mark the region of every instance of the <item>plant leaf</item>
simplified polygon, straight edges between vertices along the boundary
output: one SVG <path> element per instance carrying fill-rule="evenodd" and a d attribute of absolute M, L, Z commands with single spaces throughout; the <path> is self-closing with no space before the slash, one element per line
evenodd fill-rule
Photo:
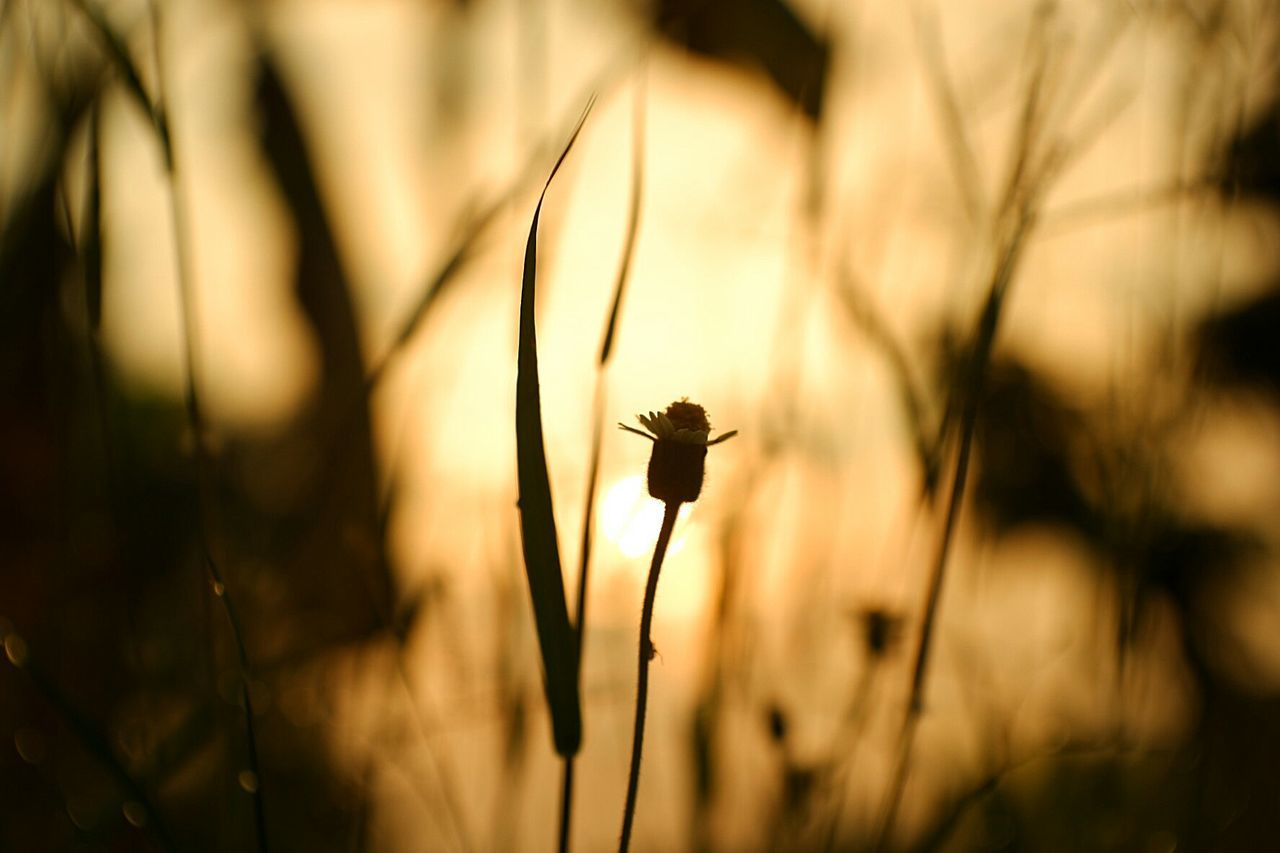
<path fill-rule="evenodd" d="M 577 641 L 568 615 L 544 445 L 540 404 L 535 317 L 537 233 L 541 210 L 547 190 L 574 143 L 591 108 L 589 103 L 548 177 L 534 213 L 526 246 L 521 291 L 516 398 L 517 465 L 522 549 L 542 658 L 546 694 L 552 723 L 555 748 L 564 757 L 575 755 L 581 743 L 581 718 L 577 671 Z"/>
<path fill-rule="evenodd" d="M 127 92 L 148 117 L 159 140 L 167 169 L 173 169 L 173 150 L 167 115 L 159 103 L 152 98 L 142 81 L 141 76 L 130 54 L 124 38 L 114 29 L 101 9 L 89 0 L 73 0 L 73 4 L 86 18 L 98 35 L 110 59 L 121 75 Z"/>

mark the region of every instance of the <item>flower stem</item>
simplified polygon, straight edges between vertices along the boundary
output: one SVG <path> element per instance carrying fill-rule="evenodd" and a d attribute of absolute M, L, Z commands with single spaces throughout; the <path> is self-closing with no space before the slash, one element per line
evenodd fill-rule
<path fill-rule="evenodd" d="M 658 578 L 679 510 L 680 501 L 668 501 L 665 506 L 664 515 L 648 576 L 642 610 L 638 648 L 638 675 L 632 750 L 623 825 L 619 846 L 619 853 L 625 853 L 629 848 L 636 804 L 646 714 L 649 670 L 649 664 L 655 653 L 650 635 Z"/>
<path fill-rule="evenodd" d="M 574 756 L 567 756 L 563 758 L 561 797 L 561 807 L 558 838 L 558 853 L 569 853 L 570 847 L 574 782 Z"/>

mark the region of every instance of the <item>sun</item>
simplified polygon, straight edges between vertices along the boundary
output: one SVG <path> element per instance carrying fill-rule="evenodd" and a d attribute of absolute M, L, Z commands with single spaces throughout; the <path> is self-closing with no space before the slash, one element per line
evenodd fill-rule
<path fill-rule="evenodd" d="M 651 553 L 660 530 L 663 513 L 663 502 L 648 496 L 643 475 L 632 475 L 619 480 L 608 488 L 601 503 L 599 515 L 599 526 L 604 538 L 615 545 L 625 557 L 634 558 Z M 675 534 L 667 553 L 674 554 L 682 548 L 686 538 L 681 532 L 691 505 L 686 504 L 681 507 Z"/>

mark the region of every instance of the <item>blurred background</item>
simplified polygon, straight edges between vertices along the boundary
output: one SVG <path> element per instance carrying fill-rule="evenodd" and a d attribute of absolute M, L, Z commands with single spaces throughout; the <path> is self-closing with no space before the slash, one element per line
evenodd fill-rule
<path fill-rule="evenodd" d="M 542 209 L 537 317 L 543 422 L 570 612 L 575 612 L 585 524 L 593 540 L 582 642 L 583 743 L 572 822 L 575 850 L 614 849 L 627 779 L 640 599 L 662 509 L 644 490 L 648 444 L 612 427 L 687 395 L 740 437 L 711 450 L 703 497 L 683 511 L 658 591 L 652 689 L 635 836 L 636 850 L 1264 850 L 1280 835 L 1280 129 L 1280 6 L 1272 0 L 866 2 L 815 0 L 3 0 L 0 4 L 0 813 L 1 850 L 545 851 L 555 849 L 561 796 L 516 510 L 514 399 L 521 262 L 538 190 L 592 94 L 596 102 Z M 625 281 L 612 349 L 602 367 L 601 344 L 619 280 Z M 604 429 L 589 516 L 596 424 Z"/>

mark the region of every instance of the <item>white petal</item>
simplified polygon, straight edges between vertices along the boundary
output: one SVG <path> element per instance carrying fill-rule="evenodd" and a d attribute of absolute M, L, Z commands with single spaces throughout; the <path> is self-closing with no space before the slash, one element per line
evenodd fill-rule
<path fill-rule="evenodd" d="M 619 428 L 626 431 L 647 439 L 651 441 L 655 441 L 654 437 L 647 432 L 640 430 L 622 423 L 618 423 Z"/>

